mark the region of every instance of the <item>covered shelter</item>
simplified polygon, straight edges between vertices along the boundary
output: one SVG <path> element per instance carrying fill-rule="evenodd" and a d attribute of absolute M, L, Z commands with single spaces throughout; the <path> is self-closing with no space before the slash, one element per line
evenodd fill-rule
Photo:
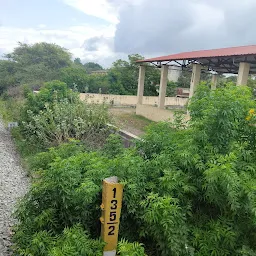
<path fill-rule="evenodd" d="M 246 85 L 247 83 L 249 74 L 256 74 L 256 45 L 252 45 L 248 46 L 245 46 L 206 50 L 187 52 L 152 58 L 136 61 L 140 64 L 138 85 L 136 113 L 152 120 L 157 121 L 168 119 L 166 117 L 170 115 L 170 111 L 165 112 L 165 100 L 168 78 L 168 68 L 173 65 L 181 67 L 182 70 L 188 67 L 192 67 L 192 73 L 191 77 L 189 99 L 193 96 L 197 86 L 200 82 L 201 71 L 204 69 L 212 73 L 212 82 L 211 89 L 216 89 L 217 80 L 218 74 L 238 74 L 237 81 L 237 85 Z M 156 109 L 151 106 L 143 106 L 143 98 L 145 75 L 146 65 L 142 65 L 145 63 L 150 63 L 155 66 L 161 68 L 161 75 L 159 92 L 158 105 Z"/>

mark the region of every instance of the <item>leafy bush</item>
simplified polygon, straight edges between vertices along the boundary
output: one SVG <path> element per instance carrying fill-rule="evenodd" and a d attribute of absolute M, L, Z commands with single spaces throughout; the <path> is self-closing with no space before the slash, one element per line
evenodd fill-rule
<path fill-rule="evenodd" d="M 40 170 L 44 170 L 50 167 L 50 164 L 57 158 L 65 159 L 82 152 L 86 150 L 83 144 L 79 141 L 73 140 L 71 140 L 67 143 L 63 143 L 60 145 L 56 147 L 52 147 L 47 149 L 47 151 L 38 153 L 38 154 L 31 156 L 28 160 L 29 165 L 29 169 L 33 171 Z"/>
<path fill-rule="evenodd" d="M 1 118 L 6 122 L 17 122 L 20 118 L 20 114 L 21 114 L 20 110 L 22 107 L 24 103 L 25 102 L 21 99 L 15 99 L 9 98 L 6 100 L 0 100 L 0 110 Z"/>
<path fill-rule="evenodd" d="M 19 255 L 29 256 L 33 255 L 40 256 L 60 256 L 64 255 L 73 256 L 101 256 L 103 250 L 104 244 L 101 240 L 97 239 L 95 240 L 90 238 L 86 231 L 79 225 L 76 225 L 70 228 L 65 228 L 62 233 L 58 236 L 54 236 L 48 231 L 40 231 L 34 234 L 27 248 L 20 248 L 16 250 Z M 18 236 L 23 237 L 25 233 L 19 233 L 19 232 L 15 235 Z"/>
<path fill-rule="evenodd" d="M 95 255 L 103 249 L 98 239 L 100 235 L 100 223 L 101 183 L 104 178 L 116 175 L 124 185 L 124 192 L 118 250 L 121 255 L 141 255 L 167 256 L 176 255 L 183 256 L 192 255 L 199 256 L 212 255 L 229 256 L 234 255 L 241 256 L 256 255 L 256 188 L 256 156 L 255 145 L 251 142 L 256 136 L 255 125 L 256 119 L 255 104 L 249 91 L 243 87 L 228 87 L 211 92 L 204 88 L 199 89 L 190 104 L 191 116 L 191 123 L 185 130 L 183 126 L 167 123 L 159 123 L 149 127 L 142 141 L 138 142 L 135 148 L 127 149 L 120 149 L 117 137 L 110 137 L 106 151 L 85 152 L 77 142 L 54 148 L 36 157 L 33 166 L 39 168 L 32 187 L 21 203 L 15 214 L 19 221 L 14 238 L 16 255 L 38 255 L 39 246 L 43 255 L 55 255 L 51 252 L 73 255 L 91 255 L 89 246 L 82 253 L 78 245 L 81 241 L 95 249 Z M 76 233 L 77 241 L 64 233 Z"/>
<path fill-rule="evenodd" d="M 108 138 L 107 137 L 106 142 L 102 150 L 103 150 L 103 153 L 107 155 L 109 157 L 114 157 L 123 152 L 123 144 L 121 136 L 116 134 L 110 134 Z"/>
<path fill-rule="evenodd" d="M 21 132 L 28 142 L 33 145 L 40 145 L 44 148 L 54 145 L 58 145 L 63 142 L 67 141 L 71 138 L 82 140 L 95 145 L 102 144 L 105 138 L 108 134 L 108 129 L 106 125 L 109 121 L 109 118 L 107 110 L 104 105 L 93 105 L 87 104 L 79 100 L 77 94 L 68 89 L 66 84 L 58 81 L 55 81 L 44 84 L 46 85 L 36 94 L 29 94 L 23 110 L 21 126 Z"/>
<path fill-rule="evenodd" d="M 75 65 L 77 66 L 69 67 L 65 68 L 61 70 L 61 80 L 67 84 L 69 88 L 74 89 L 72 88 L 76 88 L 79 92 L 85 92 L 88 79 L 85 68 L 81 65 Z"/>
<path fill-rule="evenodd" d="M 69 138 L 80 139 L 86 141 L 96 142 L 96 139 L 98 143 L 105 138 L 109 128 L 106 125 L 109 119 L 107 111 L 103 105 L 90 105 L 79 102 L 71 103 L 66 100 L 58 102 L 54 102 L 52 106 L 46 105 L 44 111 L 40 111 L 38 115 L 34 115 L 32 111 L 28 111 L 28 116 L 31 121 L 29 122 L 23 122 L 23 132 L 29 141 L 39 143 L 46 147 L 68 141 Z"/>
<path fill-rule="evenodd" d="M 246 121 L 245 117 L 247 114 L 249 109 L 254 107 L 255 103 L 252 99 L 251 89 L 247 87 L 236 87 L 231 84 L 227 87 L 218 89 L 212 92 L 208 87 L 204 86 L 202 87 L 192 100 L 189 108 L 191 116 L 191 121 L 194 122 L 194 127 L 200 131 L 204 130 L 204 139 L 214 145 L 219 150 L 228 152 L 229 148 L 232 144 L 232 143 L 242 139 L 241 135 L 246 126 Z M 201 134 L 198 135 L 202 138 Z"/>
<path fill-rule="evenodd" d="M 121 256 L 144 256 L 145 254 L 143 246 L 143 244 L 140 244 L 136 242 L 134 243 L 130 243 L 125 240 L 121 239 L 121 240 L 118 244 L 118 252 L 120 255 Z"/>
<path fill-rule="evenodd" d="M 61 82 L 56 80 L 56 81 L 47 82 L 40 90 L 38 93 L 31 92 L 26 94 L 26 101 L 23 108 L 21 119 L 22 121 L 26 121 L 30 120 L 27 112 L 29 111 L 33 113 L 34 115 L 39 114 L 39 112 L 45 109 L 45 105 L 47 104 L 51 105 L 53 102 L 60 101 L 64 99 L 66 99 L 70 102 L 74 102 L 78 101 L 78 95 L 70 90 L 64 82 Z"/>

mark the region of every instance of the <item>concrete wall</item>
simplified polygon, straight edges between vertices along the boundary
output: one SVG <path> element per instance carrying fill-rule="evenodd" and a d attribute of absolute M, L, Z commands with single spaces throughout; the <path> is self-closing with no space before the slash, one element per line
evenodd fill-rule
<path fill-rule="evenodd" d="M 113 105 L 128 106 L 136 106 L 137 102 L 137 96 L 123 95 L 100 94 L 81 93 L 80 95 L 80 99 L 88 101 L 90 103 L 101 103 L 105 102 L 107 104 L 112 104 L 113 101 Z M 184 106 L 186 103 L 188 99 L 187 98 L 167 97 L 165 99 L 165 105 L 168 106 Z M 158 103 L 158 97 L 156 96 L 144 96 L 143 99 L 143 104 L 156 106 Z"/>
<path fill-rule="evenodd" d="M 139 115 L 143 116 L 153 121 L 161 121 L 172 120 L 173 118 L 173 112 L 169 110 L 160 109 L 156 107 L 147 105 L 142 105 L 138 104 L 136 107 L 136 114 Z"/>
<path fill-rule="evenodd" d="M 173 121 L 174 117 L 174 113 L 172 110 L 160 109 L 156 107 L 148 105 L 145 105 L 137 104 L 136 109 L 136 114 L 139 115 L 140 115 L 148 119 L 156 122 L 161 121 Z M 188 115 L 185 116 L 185 121 L 188 121 L 190 117 Z"/>

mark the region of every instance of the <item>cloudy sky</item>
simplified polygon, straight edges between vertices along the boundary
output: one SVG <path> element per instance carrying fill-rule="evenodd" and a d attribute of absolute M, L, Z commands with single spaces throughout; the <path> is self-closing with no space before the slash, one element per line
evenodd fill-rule
<path fill-rule="evenodd" d="M 11 51 L 16 46 L 18 41 L 31 44 L 37 42 L 44 41 L 58 44 L 70 50 L 74 57 L 80 57 L 84 62 L 95 61 L 107 67 L 117 58 L 123 58 L 131 53 L 139 53 L 147 57 L 163 55 L 185 51 L 252 44 L 256 44 L 256 0 L 152 0 L 0 0 L 0 55 Z"/>

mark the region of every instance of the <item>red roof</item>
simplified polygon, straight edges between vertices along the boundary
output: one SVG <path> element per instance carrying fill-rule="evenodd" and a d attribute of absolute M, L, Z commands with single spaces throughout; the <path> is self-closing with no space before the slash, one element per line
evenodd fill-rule
<path fill-rule="evenodd" d="M 246 46 L 234 47 L 217 49 L 209 50 L 194 51 L 190 52 L 185 52 L 177 54 L 170 55 L 147 59 L 136 61 L 139 62 L 159 62 L 163 61 L 180 60 L 190 60 L 206 58 L 222 57 L 229 56 L 239 56 L 252 55 L 256 55 L 256 45 L 249 45 L 251 46 Z"/>

